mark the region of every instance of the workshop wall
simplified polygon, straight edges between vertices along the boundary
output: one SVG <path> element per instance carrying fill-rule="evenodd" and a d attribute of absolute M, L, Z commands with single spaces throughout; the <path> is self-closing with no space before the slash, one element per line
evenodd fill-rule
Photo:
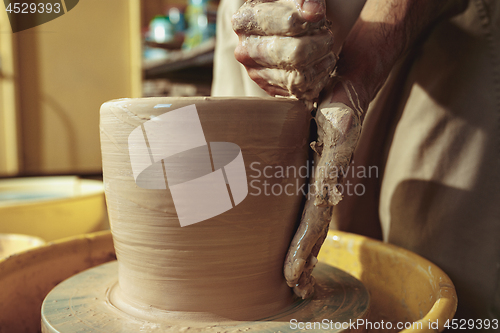
<path fill-rule="evenodd" d="M 19 174 L 96 173 L 101 172 L 101 159 L 99 139 L 99 109 L 101 104 L 111 99 L 127 97 L 141 97 L 140 33 L 140 0 L 86 0 L 79 2 L 76 7 L 59 18 L 36 27 L 12 34 L 14 46 L 12 50 L 16 61 L 15 72 L 15 84 L 18 96 L 13 92 L 1 98 L 11 100 L 9 110 L 2 111 L 11 115 L 13 106 L 17 100 L 18 125 L 19 133 L 17 142 L 4 142 L 4 148 L 18 145 Z M 2 11 L 0 18 L 3 22 L 2 29 L 5 29 L 6 13 Z"/>

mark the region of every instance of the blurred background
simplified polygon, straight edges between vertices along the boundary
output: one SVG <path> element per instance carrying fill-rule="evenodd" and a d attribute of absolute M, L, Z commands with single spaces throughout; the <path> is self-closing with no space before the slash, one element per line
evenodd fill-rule
<path fill-rule="evenodd" d="M 218 0 L 85 0 L 80 2 L 70 11 L 48 23 L 13 34 L 3 2 L 0 8 L 0 177 L 56 175 L 75 175 L 98 178 L 101 173 L 101 160 L 99 140 L 99 109 L 101 104 L 111 99 L 130 97 L 210 95 L 216 16 Z"/>

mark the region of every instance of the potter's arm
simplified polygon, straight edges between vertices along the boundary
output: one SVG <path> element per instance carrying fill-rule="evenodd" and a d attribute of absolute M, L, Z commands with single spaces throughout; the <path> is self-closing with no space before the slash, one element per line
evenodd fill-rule
<path fill-rule="evenodd" d="M 342 198 L 337 188 L 342 180 L 339 174 L 348 165 L 360 134 L 363 112 L 385 81 L 395 63 L 408 51 L 422 34 L 441 18 L 463 8 L 467 0 L 367 0 L 359 17 L 344 43 L 337 66 L 335 81 L 341 82 L 325 89 L 316 116 L 318 127 L 318 141 L 312 145 L 316 153 L 316 174 L 313 180 L 317 192 L 309 195 L 299 228 L 292 242 L 285 262 L 284 271 L 288 284 L 293 287 L 297 295 L 307 297 L 313 290 L 312 270 L 316 262 L 316 257 L 327 233 L 332 207 Z M 290 24 L 283 24 L 282 16 L 275 16 L 277 20 L 263 24 L 259 19 L 263 12 L 255 10 L 255 4 L 264 1 L 268 6 L 283 3 L 295 3 L 298 16 L 304 22 L 301 26 L 305 30 L 301 33 L 294 32 L 288 39 L 305 38 L 302 42 L 307 45 L 309 39 L 316 34 L 310 32 L 323 23 L 325 5 L 323 0 L 313 1 L 293 0 L 248 1 L 245 15 L 240 11 L 233 19 L 233 25 L 240 36 L 240 43 L 235 52 L 236 58 L 246 66 L 250 77 L 271 95 L 293 95 L 310 101 L 319 94 L 318 88 L 306 80 L 295 82 L 281 74 L 269 75 L 280 69 L 276 64 L 260 60 L 275 57 L 269 56 L 269 48 L 258 47 L 259 38 L 246 42 L 252 34 L 266 35 L 266 28 L 271 27 L 269 35 L 287 35 L 282 31 L 289 28 Z M 313 74 L 319 77 L 329 74 L 324 66 L 318 66 L 319 62 L 315 62 L 311 65 L 292 69 L 305 76 Z M 312 92 L 304 95 L 296 94 L 296 90 Z M 322 54 L 316 54 L 314 59 L 322 59 Z"/>
<path fill-rule="evenodd" d="M 318 126 L 318 139 L 310 145 L 315 150 L 315 172 L 310 181 L 314 184 L 308 196 L 299 227 L 293 239 L 284 264 L 284 272 L 288 285 L 294 288 L 294 292 L 302 298 L 306 298 L 313 292 L 314 280 L 311 274 L 312 270 L 317 262 L 317 255 L 327 235 L 333 207 L 342 199 L 342 195 L 338 188 L 342 183 L 342 172 L 346 171 L 361 131 L 360 112 L 350 108 L 341 103 L 327 103 L 327 105 L 321 105 L 316 114 L 316 122 Z"/>

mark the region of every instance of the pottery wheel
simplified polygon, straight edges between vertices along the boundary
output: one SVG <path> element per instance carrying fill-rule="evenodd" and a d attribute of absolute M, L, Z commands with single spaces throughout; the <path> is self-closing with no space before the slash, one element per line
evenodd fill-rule
<path fill-rule="evenodd" d="M 243 332 L 297 332 L 293 323 L 321 322 L 329 324 L 328 332 L 345 332 L 341 324 L 367 317 L 369 303 L 369 294 L 361 282 L 345 272 L 323 263 L 319 263 L 314 271 L 316 282 L 315 292 L 312 298 L 305 300 L 297 300 L 278 314 L 256 321 L 232 321 L 227 319 L 218 321 L 199 320 L 195 321 L 183 317 L 189 317 L 189 314 L 181 314 L 150 308 L 150 320 L 141 319 L 121 310 L 112 301 L 112 294 L 118 290 L 118 263 L 114 261 L 84 271 L 62 282 L 47 295 L 42 306 L 42 333 L 90 332 L 124 333 L 131 332 Z M 306 330 L 310 332 L 325 332 L 324 327 L 317 330 Z"/>

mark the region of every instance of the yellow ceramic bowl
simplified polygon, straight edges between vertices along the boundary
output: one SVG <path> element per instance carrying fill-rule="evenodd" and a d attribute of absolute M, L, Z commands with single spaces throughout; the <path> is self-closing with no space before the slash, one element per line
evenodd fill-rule
<path fill-rule="evenodd" d="M 105 208 L 103 188 L 102 182 L 93 180 L 83 180 L 76 177 L 66 176 L 62 177 L 49 177 L 5 179 L 0 181 L 0 233 L 9 233 L 33 235 L 48 241 L 75 235 L 82 234 L 99 230 L 105 216 Z"/>
<path fill-rule="evenodd" d="M 368 289 L 371 298 L 369 319 L 372 323 L 391 320 L 392 322 L 415 323 L 414 329 L 401 330 L 405 333 L 441 332 L 444 328 L 443 324 L 455 314 L 457 299 L 453 284 L 444 272 L 432 263 L 409 251 L 360 236 L 331 230 L 319 256 L 320 261 L 336 266 L 350 273 L 362 281 Z M 42 301 L 50 290 L 63 280 L 81 271 L 108 261 L 115 259 L 112 239 L 109 230 L 89 235 L 83 235 L 59 241 L 0 261 L 0 327 L 7 332 L 36 332 L 40 327 Z M 437 330 L 427 324 L 440 322 Z M 377 332 L 394 332 L 394 330 L 378 330 Z M 422 330 L 417 324 L 422 322 Z"/>
<path fill-rule="evenodd" d="M 370 294 L 370 314 L 368 320 L 373 323 L 392 321 L 396 326 L 400 322 L 404 333 L 440 332 L 444 330 L 444 325 L 448 319 L 452 319 L 457 309 L 457 295 L 453 284 L 449 277 L 436 265 L 414 253 L 396 246 L 357 235 L 331 230 L 317 258 L 321 261 L 344 270 L 362 281 Z M 393 332 L 394 330 L 380 330 Z"/>
<path fill-rule="evenodd" d="M 5 258 L 14 254 L 18 253 L 34 248 L 38 247 L 46 243 L 44 240 L 40 238 L 32 236 L 17 234 L 0 234 L 0 259 Z"/>
<path fill-rule="evenodd" d="M 8 258 L 0 259 L 0 332 L 16 333 L 27 332 L 40 332 L 41 320 L 41 307 L 43 300 L 52 288 L 64 280 L 81 271 L 115 259 L 112 239 L 109 231 L 102 231 L 88 235 L 79 235 L 66 239 L 58 240 L 35 249 L 24 252 Z"/>

